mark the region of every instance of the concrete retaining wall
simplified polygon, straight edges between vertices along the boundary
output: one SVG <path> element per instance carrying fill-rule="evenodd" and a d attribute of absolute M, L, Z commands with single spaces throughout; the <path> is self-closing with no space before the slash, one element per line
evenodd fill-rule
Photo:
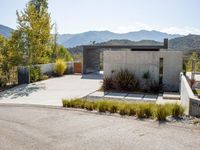
<path fill-rule="evenodd" d="M 179 89 L 179 77 L 180 73 L 182 70 L 182 52 L 178 51 L 125 51 L 104 51 L 104 75 L 107 76 L 111 76 L 112 73 L 120 70 L 121 69 L 127 69 L 133 73 L 134 73 L 137 78 L 138 79 L 139 79 L 141 84 L 144 84 L 144 79 L 142 79 L 143 73 L 149 71 L 150 73 L 151 79 L 157 82 L 159 82 L 159 64 L 160 58 L 163 58 L 163 85 L 164 85 L 163 89 L 166 91 L 178 91 Z"/>
<path fill-rule="evenodd" d="M 186 109 L 185 113 L 188 115 L 194 116 L 198 116 L 199 118 L 200 114 L 200 99 L 196 98 L 193 93 L 189 85 L 185 76 L 181 73 L 180 78 L 180 83 L 181 89 L 180 87 L 181 102 L 182 104 Z"/>

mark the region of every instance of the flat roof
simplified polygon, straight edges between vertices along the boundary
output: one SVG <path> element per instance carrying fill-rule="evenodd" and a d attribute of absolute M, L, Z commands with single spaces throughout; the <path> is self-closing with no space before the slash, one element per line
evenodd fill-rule
<path fill-rule="evenodd" d="M 149 50 L 154 50 L 165 49 L 167 48 L 163 45 L 84 45 L 83 48 L 88 49 L 93 49 L 108 48 L 119 49 L 124 48 L 136 50 L 144 50 L 142 49 Z"/>

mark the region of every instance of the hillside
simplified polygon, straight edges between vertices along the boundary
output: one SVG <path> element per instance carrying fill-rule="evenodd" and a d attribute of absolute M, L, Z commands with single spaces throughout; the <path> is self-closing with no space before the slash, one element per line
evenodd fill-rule
<path fill-rule="evenodd" d="M 200 49 L 200 35 L 191 35 L 190 33 L 190 35 L 182 37 L 174 38 L 176 39 L 171 39 L 169 42 L 169 48 L 173 49 L 182 50 L 191 50 Z"/>
<path fill-rule="evenodd" d="M 200 35 L 193 35 L 183 36 L 176 34 L 173 35 L 164 33 L 157 31 L 151 31 L 141 30 L 141 31 L 125 33 L 126 34 L 120 34 L 107 31 L 91 31 L 78 34 L 67 34 L 59 35 L 58 38 L 58 43 L 65 46 L 66 47 L 73 47 L 69 49 L 72 54 L 76 54 L 81 52 L 81 47 L 76 45 L 83 45 L 90 44 L 94 41 L 98 44 L 110 44 L 114 45 L 118 44 L 141 45 L 151 45 L 160 44 L 160 42 L 162 42 L 164 38 L 169 38 L 169 48 L 172 49 L 188 51 L 193 50 L 199 50 L 200 48 Z M 0 34 L 8 38 L 13 30 L 13 29 L 10 28 L 3 25 L 0 25 Z"/>
<path fill-rule="evenodd" d="M 118 40 L 125 39 L 133 41 L 148 40 L 163 41 L 164 38 L 172 39 L 177 37 L 181 37 L 181 35 L 175 34 L 174 35 L 161 32 L 157 31 L 152 31 L 142 30 L 140 31 L 132 32 L 120 34 L 119 33 L 115 33 L 108 31 L 91 31 L 78 34 L 67 34 L 59 35 L 58 38 L 58 43 L 63 45 L 68 48 L 77 46 L 82 45 L 90 44 L 94 41 L 97 43 L 105 42 L 111 40 L 115 39 Z"/>
<path fill-rule="evenodd" d="M 9 38 L 11 34 L 11 32 L 14 30 L 6 26 L 2 25 L 0 25 L 0 34 L 7 38 Z"/>

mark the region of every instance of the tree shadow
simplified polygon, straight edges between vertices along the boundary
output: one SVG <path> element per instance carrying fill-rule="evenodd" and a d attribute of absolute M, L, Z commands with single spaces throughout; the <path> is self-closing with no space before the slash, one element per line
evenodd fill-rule
<path fill-rule="evenodd" d="M 36 92 L 40 90 L 45 90 L 46 88 L 44 83 L 36 83 L 34 84 L 25 84 L 17 86 L 13 88 L 7 90 L 0 93 L 0 100 L 4 98 L 16 99 L 16 98 L 28 96 L 32 93 Z"/>

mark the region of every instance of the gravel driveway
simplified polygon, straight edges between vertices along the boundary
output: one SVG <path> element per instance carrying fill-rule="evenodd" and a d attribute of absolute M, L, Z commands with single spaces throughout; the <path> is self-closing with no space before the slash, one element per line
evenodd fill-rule
<path fill-rule="evenodd" d="M 0 105 L 0 149 L 5 150 L 59 150 L 102 150 L 128 150 L 132 149 L 137 150 L 187 150 L 199 150 L 200 146 L 200 127 L 190 126 L 183 126 L 172 124 L 159 124 L 154 121 L 141 121 L 131 118 L 122 118 L 118 116 L 101 115 L 97 113 L 92 113 L 80 111 L 59 109 L 40 108 L 31 106 L 27 107 L 17 106 L 4 106 Z"/>

